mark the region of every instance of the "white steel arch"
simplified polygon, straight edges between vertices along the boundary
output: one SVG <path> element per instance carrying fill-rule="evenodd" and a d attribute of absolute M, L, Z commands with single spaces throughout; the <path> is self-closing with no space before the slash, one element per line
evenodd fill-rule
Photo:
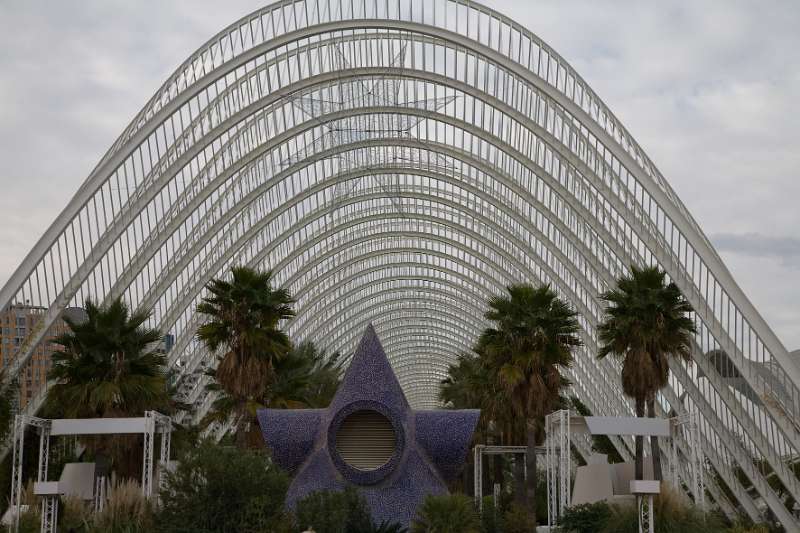
<path fill-rule="evenodd" d="M 38 327 L 27 333 L 9 373 L 16 375 L 66 307 L 121 295 L 133 304 L 154 309 L 153 323 L 177 338 L 169 359 L 178 376 L 180 393 L 202 413 L 212 402 L 197 371 L 215 360 L 191 335 L 200 321 L 193 311 L 207 281 L 239 263 L 275 269 L 276 280 L 298 296 L 298 316 L 287 326 L 295 339 L 312 339 L 330 351 L 351 352 L 364 323 L 374 322 L 411 401 L 422 408 L 435 403 L 438 384 L 458 352 L 468 350 L 483 323 L 481 308 L 487 297 L 519 279 L 550 283 L 579 310 L 585 344 L 572 371 L 573 389 L 598 415 L 631 412 L 619 389 L 617 362 L 596 360 L 596 326 L 602 315 L 598 296 L 631 264 L 661 264 L 693 305 L 698 328 L 693 365 L 675 364 L 671 385 L 659 400 L 663 412 L 697 411 L 711 475 L 710 492 L 727 512 L 735 506 L 756 519 L 764 507 L 790 530 L 799 527 L 789 505 L 800 498 L 800 486 L 790 467 L 800 451 L 800 368 L 737 285 L 696 223 L 639 145 L 574 70 L 535 35 L 499 13 L 468 0 L 284 0 L 251 14 L 218 33 L 176 70 L 129 125 L 0 292 L 0 307 L 23 301 L 44 308 Z M 769 478 L 780 480 L 784 492 L 776 491 Z M 624 456 L 629 453 L 619 438 L 614 442 Z"/>

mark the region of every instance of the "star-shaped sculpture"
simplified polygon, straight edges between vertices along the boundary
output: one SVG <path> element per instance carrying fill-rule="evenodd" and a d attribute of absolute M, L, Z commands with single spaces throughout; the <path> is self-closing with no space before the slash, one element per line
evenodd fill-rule
<path fill-rule="evenodd" d="M 461 471 L 480 412 L 476 410 L 412 410 L 408 403 L 373 327 L 370 325 L 363 336 L 333 400 L 327 409 L 276 410 L 259 410 L 258 417 L 265 441 L 278 465 L 294 475 L 287 494 L 287 507 L 293 508 L 297 501 L 313 491 L 342 490 L 349 485 L 356 486 L 364 497 L 376 521 L 397 522 L 407 527 L 415 516 L 417 508 L 427 494 L 447 493 L 447 482 L 455 480 Z"/>

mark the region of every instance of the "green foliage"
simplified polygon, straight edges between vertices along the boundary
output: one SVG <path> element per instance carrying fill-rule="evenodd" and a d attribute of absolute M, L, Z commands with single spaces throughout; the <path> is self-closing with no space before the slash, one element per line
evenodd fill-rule
<path fill-rule="evenodd" d="M 10 437 L 12 429 L 12 424 L 14 416 L 14 403 L 18 393 L 18 385 L 16 380 L 7 381 L 6 368 L 0 369 L 0 441 L 4 442 Z"/>
<path fill-rule="evenodd" d="M 160 332 L 143 326 L 151 314 L 144 311 L 131 312 L 126 304 L 119 298 L 101 307 L 87 300 L 86 305 L 87 320 L 78 323 L 65 316 L 69 331 L 55 338 L 53 342 L 63 348 L 53 353 L 52 364 L 48 377 L 56 382 L 49 390 L 45 410 L 50 417 L 79 418 L 141 416 L 144 411 L 161 408 L 168 404 L 164 371 L 166 360 L 164 355 L 156 352 L 152 346 L 163 338 Z"/>
<path fill-rule="evenodd" d="M 343 491 L 322 491 L 314 492 L 297 502 L 295 514 L 298 527 L 312 529 L 317 533 L 368 533 L 373 530 L 374 526 L 365 502 L 356 489 L 349 487 Z"/>
<path fill-rule="evenodd" d="M 597 503 L 577 505 L 566 509 L 558 524 L 561 530 L 571 533 L 595 533 L 600 525 L 607 523 L 611 517 L 612 511 L 611 507 L 605 502 L 597 502 Z"/>
<path fill-rule="evenodd" d="M 291 344 L 287 335 L 279 329 L 280 321 L 294 316 L 291 297 L 286 290 L 272 288 L 272 272 L 262 272 L 246 267 L 232 267 L 230 279 L 213 279 L 206 286 L 207 294 L 197 307 L 197 312 L 207 320 L 198 328 L 197 337 L 213 352 L 222 352 L 217 368 L 208 373 L 216 382 L 209 388 L 223 393 L 214 404 L 212 416 L 206 419 L 205 423 L 234 416 L 237 421 L 236 442 L 237 446 L 258 449 L 263 445 L 255 413 L 264 403 L 265 387 L 275 380 L 275 366 L 290 350 Z"/>
<path fill-rule="evenodd" d="M 440 390 L 440 398 L 446 405 L 459 408 L 481 408 L 478 438 L 487 440 L 491 436 L 497 444 L 529 446 L 526 469 L 536 472 L 534 447 L 544 441 L 544 419 L 547 414 L 562 407 L 561 391 L 570 384 L 562 373 L 573 362 L 572 350 L 582 344 L 579 335 L 580 327 L 576 312 L 547 285 L 538 287 L 527 284 L 517 284 L 507 287 L 507 293 L 490 299 L 485 317 L 492 324 L 480 336 L 471 354 L 462 354 L 455 365 L 451 365 Z M 521 469 L 514 469 L 515 484 L 522 493 L 519 498 L 528 505 L 532 515 L 537 513 L 536 474 L 523 479 Z"/>
<path fill-rule="evenodd" d="M 762 524 L 758 525 L 745 525 L 740 523 L 731 527 L 728 531 L 728 533 L 771 533 L 770 528 L 767 526 Z"/>
<path fill-rule="evenodd" d="M 601 501 L 600 503 L 581 505 L 567 509 L 559 523 L 559 531 L 566 533 L 638 533 L 638 514 L 635 505 L 609 505 Z M 670 490 L 666 490 L 655 499 L 655 533 L 724 533 L 729 531 L 720 517 L 713 513 L 704 513 Z"/>
<path fill-rule="evenodd" d="M 696 329 L 690 314 L 693 309 L 674 282 L 667 283 L 665 271 L 656 266 L 640 268 L 632 265 L 630 274 L 619 279 L 615 288 L 602 294 L 600 298 L 607 303 L 604 321 L 596 328 L 600 344 L 598 359 L 612 354 L 622 359 L 621 382 L 624 394 L 634 399 L 636 416 L 645 416 L 645 407 L 649 417 L 656 417 L 655 397 L 659 390 L 667 386 L 669 378 L 669 360 L 674 357 L 687 361 L 691 360 L 693 337 Z M 643 473 L 643 437 L 637 436 L 635 440 L 636 478 L 640 480 Z M 655 480 L 661 478 L 660 449 L 657 444 L 657 437 L 651 437 L 651 445 Z"/>
<path fill-rule="evenodd" d="M 247 441 L 255 448 L 261 448 L 263 444 L 262 438 L 256 422 L 256 414 L 259 409 L 266 408 L 290 409 L 327 407 L 337 390 L 342 372 L 342 363 L 339 352 L 329 355 L 318 349 L 312 342 L 308 341 L 295 346 L 280 358 L 274 361 L 274 371 L 269 381 L 263 384 L 259 395 L 244 402 L 239 402 L 218 384 L 212 383 L 207 388 L 219 394 L 209 413 L 201 422 L 201 426 L 206 426 L 213 422 L 224 423 L 233 416 L 239 416 L 243 409 L 245 412 L 245 420 L 250 421 L 251 430 Z"/>
<path fill-rule="evenodd" d="M 285 356 L 275 362 L 275 371 L 274 378 L 265 389 L 262 402 L 270 408 L 322 408 L 328 406 L 338 388 L 342 372 L 342 362 L 338 352 L 329 356 L 315 346 L 313 342 L 307 341 L 293 347 Z"/>
<path fill-rule="evenodd" d="M 481 533 L 502 533 L 502 511 L 496 508 L 493 496 L 486 496 L 482 498 L 481 525 Z"/>
<path fill-rule="evenodd" d="M 482 333 L 475 348 L 477 353 L 486 360 L 494 382 L 507 399 L 516 418 L 527 422 L 526 432 L 534 425 L 536 433 L 535 440 L 540 443 L 543 438 L 542 428 L 545 415 L 560 406 L 560 390 L 568 385 L 568 381 L 561 375 L 561 370 L 571 365 L 573 348 L 582 345 L 578 335 L 580 328 L 577 318 L 577 313 L 548 286 L 536 287 L 524 284 L 508 286 L 508 294 L 491 298 L 485 317 L 494 325 Z"/>
<path fill-rule="evenodd" d="M 106 305 L 99 306 L 88 300 L 85 306 L 87 317 L 86 321 L 76 322 L 68 317 L 63 318 L 70 330 L 54 339 L 54 343 L 63 347 L 52 355 L 52 366 L 48 377 L 56 382 L 49 389 L 43 411 L 48 418 L 91 418 L 141 416 L 147 410 L 163 410 L 170 407 L 164 372 L 166 360 L 164 355 L 155 351 L 153 347 L 163 337 L 159 332 L 144 326 L 150 315 L 144 311 L 131 312 L 126 304 L 119 298 Z M 81 439 L 90 451 L 90 456 L 111 458 L 118 474 L 127 477 L 138 476 L 141 471 L 141 439 L 129 436 L 90 436 Z"/>
<path fill-rule="evenodd" d="M 283 508 L 288 482 L 287 476 L 271 463 L 264 453 L 219 446 L 208 442 L 202 442 L 198 447 L 182 457 L 176 471 L 167 475 L 166 484 L 161 493 L 161 505 L 156 517 L 156 530 L 166 533 L 258 533 L 266 531 L 282 531 L 288 528 L 288 519 L 285 515 Z"/>
<path fill-rule="evenodd" d="M 607 302 L 605 319 L 598 327 L 598 335 L 601 345 L 598 357 L 602 358 L 612 354 L 623 359 L 622 384 L 625 394 L 639 401 L 652 398 L 657 391 L 668 384 L 669 357 L 678 357 L 685 360 L 690 360 L 693 335 L 696 330 L 690 315 L 692 309 L 674 282 L 666 283 L 666 273 L 658 267 L 639 268 L 632 265 L 630 275 L 619 278 L 617 287 L 602 294 L 601 299 Z"/>
<path fill-rule="evenodd" d="M 226 393 L 240 403 L 258 396 L 262 393 L 264 383 L 272 378 L 274 362 L 290 350 L 290 340 L 278 327 L 280 321 L 295 316 L 291 305 L 293 301 L 286 290 L 272 288 L 272 273 L 259 271 L 246 267 L 233 267 L 231 271 L 231 279 L 213 279 L 206 286 L 208 293 L 197 307 L 198 313 L 207 316 L 207 321 L 198 329 L 197 336 L 212 351 L 223 350 L 223 354 L 214 376 Z"/>
<path fill-rule="evenodd" d="M 450 495 L 427 496 L 418 510 L 418 515 L 412 526 L 412 533 L 480 533 L 481 522 L 472 499 L 462 494 L 454 494 Z"/>
<path fill-rule="evenodd" d="M 533 517 L 527 509 L 513 502 L 503 516 L 503 533 L 534 533 L 536 528 Z"/>
<path fill-rule="evenodd" d="M 24 511 L 20 516 L 18 533 L 39 533 L 41 530 L 41 517 L 38 508 L 34 507 Z M 8 531 L 12 531 L 9 527 Z"/>

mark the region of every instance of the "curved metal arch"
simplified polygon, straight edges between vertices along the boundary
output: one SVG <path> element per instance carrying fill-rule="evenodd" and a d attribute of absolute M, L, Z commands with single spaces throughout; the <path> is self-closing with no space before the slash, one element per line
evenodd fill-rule
<path fill-rule="evenodd" d="M 465 315 L 457 313 L 461 310 L 456 308 L 451 312 L 452 306 L 442 303 L 436 311 L 437 316 L 433 316 L 432 309 L 418 308 L 396 308 L 390 303 L 376 305 L 354 313 L 352 321 L 336 334 L 332 338 L 329 345 L 355 346 L 355 341 L 342 342 L 342 339 L 357 339 L 369 323 L 382 324 L 371 314 L 377 311 L 381 312 L 380 319 L 395 317 L 420 318 L 415 327 L 424 327 L 436 323 L 446 324 L 451 327 L 453 331 L 461 331 L 462 337 L 469 340 L 464 346 L 465 350 L 470 346 L 480 329 L 475 329 L 475 325 L 481 325 L 472 319 L 468 319 Z M 404 321 L 398 321 L 397 326 L 401 325 Z M 325 341 L 321 341 L 323 346 L 328 345 Z"/>
<path fill-rule="evenodd" d="M 350 339 L 346 341 L 343 341 L 339 344 L 346 345 L 351 345 L 354 341 L 355 337 L 358 333 L 358 327 L 352 327 L 353 332 Z M 602 366 L 598 367 L 598 369 L 603 376 L 608 380 L 612 379 L 607 373 L 606 367 Z M 585 336 L 586 345 L 595 347 L 594 352 L 595 354 L 597 350 L 593 340 L 590 336 Z M 349 309 L 345 309 L 341 314 L 346 315 L 351 311 Z M 618 395 L 614 400 L 620 401 L 621 399 Z M 608 395 L 604 394 L 603 396 L 609 401 Z M 322 338 L 326 336 L 325 334 L 321 334 Z M 353 259 L 352 261 L 357 261 L 357 259 Z M 570 299 L 574 300 L 574 296 Z M 584 333 L 588 335 L 588 331 Z M 320 328 L 324 327 L 321 324 Z M 334 327 L 330 329 L 335 329 Z M 609 403 L 606 404 L 609 405 Z"/>
<path fill-rule="evenodd" d="M 351 305 L 360 306 L 377 297 L 386 297 L 402 295 L 409 293 L 412 289 L 408 287 L 400 287 L 396 288 L 388 289 L 378 291 L 374 294 L 367 295 L 351 301 Z M 306 320 L 300 320 L 300 317 L 306 315 L 310 306 L 304 306 L 287 326 L 287 330 L 291 331 L 295 328 L 302 330 L 302 326 L 307 323 L 316 321 L 323 312 L 323 308 L 317 308 L 314 312 L 310 314 Z M 458 295 L 439 289 L 427 288 L 425 293 L 437 297 L 446 297 L 446 298 L 460 301 L 466 307 L 470 307 L 475 314 L 472 316 L 481 316 L 482 310 L 475 303 L 462 300 L 458 300 Z M 367 285 L 362 285 L 351 290 L 346 294 L 341 296 L 337 301 L 350 301 L 350 297 L 363 292 Z M 425 301 L 424 299 L 418 297 L 419 301 Z M 439 301 L 435 297 L 432 301 Z"/>
<path fill-rule="evenodd" d="M 382 334 L 381 338 L 387 338 L 386 342 L 382 341 L 386 346 L 385 350 L 391 354 L 390 362 L 393 366 L 411 362 L 418 363 L 426 361 L 428 357 L 419 357 L 420 353 L 435 352 L 438 356 L 431 359 L 434 364 L 447 366 L 452 363 L 461 351 L 464 351 L 464 343 L 458 343 L 429 331 L 426 333 L 402 331 L 394 332 L 388 335 Z"/>
<path fill-rule="evenodd" d="M 538 168 L 537 176 L 546 181 L 549 176 L 546 170 L 541 168 L 534 162 L 524 157 L 521 158 L 526 166 L 531 167 Z M 562 201 L 565 201 L 575 207 L 576 203 L 569 201 L 570 195 L 568 192 L 560 195 Z M 583 210 L 585 217 L 583 218 L 587 221 L 594 219 L 588 211 Z M 548 185 L 552 187 L 557 183 L 555 179 L 550 178 Z M 366 114 L 375 111 L 375 109 L 363 109 L 362 111 Z M 402 140 L 396 140 L 393 144 L 397 145 L 404 144 Z M 476 134 L 479 130 L 472 128 L 470 128 L 471 133 Z M 614 243 L 615 239 L 609 239 L 605 242 L 608 244 Z M 551 217 L 547 216 L 551 223 L 558 217 Z M 230 171 L 231 173 L 235 172 L 239 168 L 233 167 Z M 509 151 L 507 146 L 503 146 L 503 150 L 507 152 Z M 463 121 L 461 125 L 466 125 Z M 542 212 L 544 216 L 547 212 Z"/>
<path fill-rule="evenodd" d="M 526 250 L 527 244 L 520 241 L 514 236 L 481 215 L 476 213 L 471 213 L 472 217 L 481 219 L 487 227 L 495 227 L 498 233 L 502 233 L 507 240 L 511 242 L 515 242 L 519 249 Z M 184 294 L 191 295 L 199 293 L 200 287 L 208 281 L 208 277 L 219 271 L 221 264 L 217 267 L 206 270 L 208 273 L 201 282 L 195 284 L 195 289 L 186 292 L 186 288 L 184 286 Z M 478 234 L 473 231 L 469 230 L 471 237 L 476 240 L 483 241 L 486 246 L 492 247 L 494 243 Z M 435 202 L 447 205 L 455 209 L 462 206 L 454 202 L 430 196 Z M 162 323 L 162 327 L 169 327 L 176 318 L 167 316 Z M 576 280 L 580 279 L 579 274 L 569 266 L 568 260 L 566 264 L 562 263 L 563 267 L 569 269 Z M 558 274 L 550 269 L 550 266 L 545 264 L 542 268 L 549 270 L 549 275 L 554 279 L 560 278 Z M 278 244 L 274 244 L 269 248 L 263 249 L 259 257 L 268 255 Z M 246 234 L 238 240 L 243 243 L 235 248 L 240 249 L 249 238 Z M 450 222 L 445 219 L 437 218 L 435 220 L 445 225 Z M 294 255 L 299 256 L 305 248 L 297 248 Z M 276 271 L 280 271 L 283 261 L 277 265 L 273 265 Z M 317 219 L 325 214 L 325 210 L 318 210 Z M 376 198 L 386 194 L 385 192 L 381 191 L 374 194 Z M 467 232 L 466 228 L 453 226 L 458 231 Z M 588 287 L 584 287 L 588 295 L 595 292 Z M 177 306 L 178 309 L 186 309 L 187 305 L 182 304 Z M 366 195 L 358 197 L 358 201 L 362 201 L 368 197 Z M 516 266 L 522 270 L 526 270 L 520 262 Z M 370 220 L 376 220 L 386 215 L 375 215 L 376 218 Z M 415 219 L 423 219 L 427 217 L 417 215 Z M 289 234 L 293 228 L 289 228 L 283 235 Z M 272 241 L 275 243 L 285 240 L 285 238 Z M 336 230 L 346 227 L 344 225 L 339 225 Z M 413 196 L 403 192 L 402 196 Z M 555 253 L 555 250 L 554 255 L 559 256 L 561 252 Z M 254 258 L 253 263 L 258 263 Z M 217 262 L 222 264 L 222 259 Z M 366 220 L 365 216 L 361 221 Z M 184 300 L 188 300 L 189 295 Z M 561 257 L 562 261 L 566 258 Z M 546 246 L 545 242 L 541 243 Z"/>
<path fill-rule="evenodd" d="M 220 79 L 237 68 L 237 62 L 243 66 L 250 58 L 255 61 L 261 52 L 258 48 L 261 42 L 265 43 L 263 49 L 271 48 L 277 50 L 279 46 L 286 45 L 287 55 L 289 50 L 299 50 L 300 42 L 308 36 L 325 34 L 334 36 L 336 31 L 367 31 L 371 28 L 387 28 L 391 31 L 408 32 L 413 42 L 423 42 L 423 39 L 440 40 L 452 44 L 452 50 L 458 45 L 490 58 L 508 71 L 525 78 L 538 94 L 545 94 L 554 107 L 560 107 L 587 131 L 585 138 L 594 137 L 624 168 L 626 177 L 631 176 L 647 189 L 648 198 L 653 198 L 661 211 L 670 221 L 670 227 L 677 227 L 687 246 L 691 248 L 692 260 L 697 257 L 703 268 L 710 267 L 711 271 L 709 275 L 713 281 L 713 289 L 723 291 L 735 312 L 733 321 L 736 325 L 742 319 L 748 339 L 752 333 L 756 338 L 755 348 L 744 346 L 744 341 L 734 337 L 729 323 L 726 327 L 718 316 L 716 295 L 701 287 L 693 292 L 699 278 L 686 270 L 687 254 L 677 249 L 674 254 L 669 248 L 670 243 L 662 241 L 659 227 L 654 238 L 639 239 L 640 244 L 646 248 L 645 254 L 654 254 L 658 262 L 670 269 L 670 274 L 678 280 L 689 296 L 704 305 L 698 307 L 698 318 L 704 325 L 703 339 L 727 351 L 733 364 L 745 375 L 749 385 L 760 395 L 772 395 L 767 398 L 776 402 L 764 402 L 760 416 L 766 415 L 779 432 L 783 432 L 792 446 L 781 446 L 782 450 L 798 450 L 798 438 L 790 422 L 799 412 L 797 386 L 800 370 L 794 366 L 780 343 L 735 284 L 719 258 L 669 187 L 641 150 L 585 84 L 565 62 L 545 49 L 537 48 L 537 54 L 543 54 L 546 59 L 547 70 L 543 70 L 539 64 L 532 68 L 530 58 L 523 59 L 523 47 L 510 46 L 516 30 L 519 39 L 530 34 L 523 29 L 514 30 L 515 25 L 506 19 L 499 16 L 495 18 L 491 11 L 472 4 L 465 4 L 455 9 L 456 14 L 462 9 L 468 12 L 482 13 L 478 18 L 488 17 L 499 22 L 501 31 L 507 23 L 508 46 L 501 45 L 499 38 L 497 44 L 483 36 L 471 36 L 468 23 L 466 28 L 436 25 L 434 12 L 433 24 L 424 17 L 414 16 L 414 4 L 418 11 L 423 4 L 411 0 L 407 3 L 411 8 L 408 18 L 398 12 L 397 17 L 378 11 L 378 2 L 350 2 L 350 6 L 363 6 L 363 17 L 355 16 L 345 17 L 344 9 L 337 15 L 331 12 L 327 19 L 319 12 L 315 21 L 285 26 L 283 30 L 268 36 L 262 33 L 261 40 L 252 35 L 250 46 L 245 45 L 244 25 L 239 26 L 226 35 L 232 36 L 237 31 L 242 39 L 241 48 L 227 56 L 221 40 L 204 49 L 191 61 L 184 66 L 185 70 L 198 68 L 198 76 L 177 77 L 169 83 L 170 90 L 156 96 L 137 119 L 126 131 L 92 175 L 98 183 L 108 183 L 107 178 L 115 157 L 122 163 L 125 157 L 124 151 L 130 148 L 130 154 L 145 141 L 150 141 L 150 130 L 157 133 L 175 113 L 182 109 L 182 103 L 188 103 L 187 91 L 197 94 L 205 87 L 210 86 L 212 81 Z M 75 219 L 62 213 L 56 223 L 51 227 L 18 270 L 24 270 L 25 265 L 45 258 L 44 249 L 51 250 L 59 237 L 59 232 Z M 20 279 L 0 292 L 0 304 L 8 301 L 3 292 L 14 290 L 14 294 L 34 290 L 30 277 L 26 280 Z M 769 506 L 787 528 L 796 525 L 781 502 L 776 503 L 765 497 Z M 748 365 L 751 359 L 762 365 L 770 365 L 768 370 L 776 374 L 762 383 L 756 380 L 757 376 L 752 374 Z M 268 9 L 270 17 L 279 12 L 284 16 L 290 8 L 294 14 L 299 6 L 315 5 L 312 0 L 303 2 L 284 2 L 278 7 Z M 54 319 L 53 313 L 68 303 L 69 298 L 63 297 L 69 291 L 62 291 L 49 303 L 50 308 L 45 316 L 47 320 Z M 91 177 L 75 197 L 97 198 Z M 630 225 L 640 221 L 636 212 L 623 211 L 619 213 Z M 42 329 L 30 335 L 22 351 L 27 352 L 32 348 L 31 341 L 41 338 Z M 783 464 L 780 457 L 770 456 L 768 459 L 780 476 Z M 733 408 L 720 389 L 716 398 L 724 403 L 725 409 Z M 569 144 L 567 152 L 577 158 L 578 145 Z M 33 276 L 32 271 L 38 273 L 38 263 L 29 269 L 29 275 L 23 272 L 21 276 Z M 437 7 L 455 6 L 459 5 L 455 3 L 437 1 Z M 372 20 L 369 16 L 368 4 L 375 6 Z M 766 439 L 763 435 L 765 424 L 759 424 L 760 437 Z M 700 401 L 705 399 L 701 390 L 696 393 Z M 553 61 L 556 74 L 551 76 L 550 69 Z M 783 397 L 783 389 L 788 392 L 787 403 Z M 101 265 L 98 269 L 102 275 L 103 269 L 111 267 Z M 746 463 L 747 459 L 737 458 L 740 463 Z M 393 0 L 389 0 L 385 5 L 395 5 Z M 135 211 L 135 202 L 131 202 L 131 209 Z M 218 54 L 211 54 L 216 46 Z M 91 274 L 96 275 L 96 270 L 92 267 Z M 196 78 L 201 75 L 205 76 L 201 81 Z M 97 254 L 102 260 L 106 254 Z M 207 73 L 206 65 L 213 70 Z M 231 40 L 231 47 L 238 46 Z M 54 287 L 60 286 L 53 280 Z M 172 105 L 172 114 L 168 109 Z M 20 277 L 16 272 L 13 277 Z M 63 283 L 65 289 L 69 286 Z M 594 173 L 588 176 L 599 175 Z M 606 195 L 607 191 L 600 194 Z M 73 200 L 72 205 L 78 200 Z"/>
<path fill-rule="evenodd" d="M 557 277 L 556 278 L 557 280 Z"/>
<path fill-rule="evenodd" d="M 201 201 L 203 197 L 200 197 Z M 610 241 L 613 242 L 613 240 Z"/>

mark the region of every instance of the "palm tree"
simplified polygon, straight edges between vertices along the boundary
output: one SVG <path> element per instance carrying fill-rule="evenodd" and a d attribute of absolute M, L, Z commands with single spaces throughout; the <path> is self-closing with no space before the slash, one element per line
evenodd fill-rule
<path fill-rule="evenodd" d="M 88 299 L 85 305 L 86 317 L 81 322 L 65 315 L 68 331 L 52 341 L 61 348 L 52 354 L 52 366 L 47 377 L 55 381 L 48 392 L 44 409 L 50 416 L 70 418 L 85 418 L 142 416 L 145 410 L 162 410 L 171 405 L 164 374 L 166 357 L 156 349 L 162 338 L 160 331 L 144 326 L 151 314 L 146 311 L 131 312 L 120 297 L 106 305 L 100 306 Z M 99 454 L 109 451 L 124 464 L 135 463 L 129 453 L 134 443 L 132 438 L 97 438 L 86 443 Z"/>
<path fill-rule="evenodd" d="M 622 277 L 618 282 L 617 287 L 602 294 L 600 298 L 607 302 L 605 321 L 597 328 L 601 345 L 598 357 L 603 358 L 610 354 L 622 358 L 622 387 L 625 394 L 634 399 L 636 416 L 644 417 L 646 407 L 648 417 L 655 417 L 655 395 L 668 384 L 670 358 L 674 357 L 687 361 L 691 360 L 691 348 L 693 336 L 696 330 L 690 315 L 692 309 L 674 282 L 666 283 L 666 273 L 656 266 L 641 268 L 632 265 L 630 275 Z M 657 437 L 653 436 L 651 440 L 654 476 L 657 481 L 662 479 L 660 453 Z M 636 479 L 643 479 L 643 437 L 636 437 Z"/>
<path fill-rule="evenodd" d="M 296 374 L 305 375 L 305 382 L 301 395 L 304 407 L 311 408 L 323 408 L 329 405 L 338 389 L 343 371 L 343 362 L 339 351 L 329 355 L 324 351 L 319 349 L 312 341 L 305 341 L 294 346 L 290 353 L 297 360 L 296 367 Z M 284 380 L 283 372 L 278 372 L 276 378 L 276 385 Z M 269 406 L 276 407 L 275 397 L 280 395 L 274 394 Z M 284 391 L 287 387 L 282 387 Z"/>
<path fill-rule="evenodd" d="M 209 412 L 203 420 L 200 426 L 205 427 L 214 422 L 224 423 L 233 416 L 240 416 L 243 409 L 247 418 L 255 420 L 257 411 L 264 408 L 283 409 L 314 408 L 328 407 L 338 387 L 342 372 L 342 363 L 338 352 L 329 356 L 310 341 L 306 341 L 294 347 L 282 357 L 274 362 L 272 378 L 268 383 L 264 383 L 262 392 L 253 399 L 241 404 L 217 383 L 211 383 L 206 388 L 217 395 Z M 262 446 L 261 435 L 255 424 L 252 430 L 242 436 L 245 445 L 254 448 Z M 213 369 L 209 374 L 214 375 Z"/>
<path fill-rule="evenodd" d="M 547 414 L 559 408 L 562 401 L 560 392 L 570 384 L 561 372 L 573 362 L 572 350 L 582 344 L 578 334 L 580 330 L 576 312 L 548 286 L 536 287 L 526 284 L 508 286 L 508 295 L 498 296 L 490 299 L 486 318 L 494 324 L 479 337 L 476 350 L 486 361 L 495 381 L 504 394 L 515 415 L 524 422 L 525 441 L 528 448 L 526 490 L 519 500 L 526 503 L 535 519 L 536 463 L 535 448 L 544 441 L 544 419 Z"/>
<path fill-rule="evenodd" d="M 213 279 L 206 286 L 208 293 L 197 307 L 198 312 L 207 316 L 209 320 L 198 328 L 197 336 L 212 352 L 220 349 L 223 353 L 213 376 L 230 401 L 234 403 L 239 425 L 244 424 L 245 433 L 254 419 L 249 413 L 253 404 L 258 403 L 263 394 L 265 385 L 273 379 L 276 362 L 292 348 L 288 336 L 279 329 L 280 322 L 293 316 L 292 299 L 286 290 L 272 288 L 272 273 L 258 271 L 248 267 L 234 267 L 231 271 L 231 280 Z"/>
<path fill-rule="evenodd" d="M 19 392 L 19 388 L 16 379 L 9 379 L 5 368 L 0 369 L 0 441 L 5 441 L 10 435 L 15 414 L 15 401 Z"/>

